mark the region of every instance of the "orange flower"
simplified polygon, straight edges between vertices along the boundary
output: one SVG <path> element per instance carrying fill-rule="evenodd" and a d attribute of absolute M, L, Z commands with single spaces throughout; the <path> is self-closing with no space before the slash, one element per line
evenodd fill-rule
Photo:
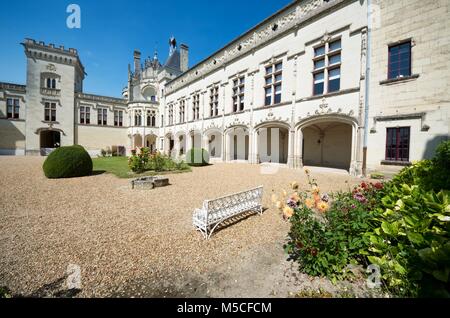
<path fill-rule="evenodd" d="M 321 200 L 320 195 L 318 193 L 314 193 L 313 195 L 314 201 L 317 207 L 318 204 Z"/>
<path fill-rule="evenodd" d="M 294 212 L 295 211 L 291 208 L 287 206 L 285 208 L 284 206 L 283 213 L 284 217 L 289 218 L 293 216 Z"/>
<path fill-rule="evenodd" d="M 318 210 L 323 213 L 327 211 L 329 209 L 329 205 L 325 202 L 324 201 L 320 201 L 317 206 Z"/>
<path fill-rule="evenodd" d="M 308 198 L 305 200 L 305 204 L 307 208 L 311 209 L 314 205 L 314 201 L 312 199 Z"/>

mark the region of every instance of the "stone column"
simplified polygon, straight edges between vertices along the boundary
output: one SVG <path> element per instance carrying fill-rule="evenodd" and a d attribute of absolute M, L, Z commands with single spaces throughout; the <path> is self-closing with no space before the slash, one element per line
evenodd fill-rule
<path fill-rule="evenodd" d="M 254 164 L 259 164 L 259 156 L 258 151 L 259 153 L 258 144 L 258 132 L 257 130 L 253 130 L 252 134 L 251 132 L 252 140 L 252 146 L 251 163 Z"/>
<path fill-rule="evenodd" d="M 202 143 L 201 147 L 209 152 L 209 139 L 208 135 L 204 134 L 202 136 Z"/>
<path fill-rule="evenodd" d="M 193 147 L 192 142 L 192 137 L 190 133 L 189 132 L 185 134 L 186 142 L 186 153 Z"/>
<path fill-rule="evenodd" d="M 357 163 L 356 161 L 358 148 L 357 145 L 358 132 L 357 131 L 358 129 L 356 124 L 352 124 L 352 129 L 351 148 L 351 157 L 349 173 L 353 176 L 357 176 L 358 174 L 358 170 Z"/>
<path fill-rule="evenodd" d="M 224 150 L 225 158 L 225 162 L 230 162 L 230 139 L 230 133 L 226 133 L 225 135 Z"/>
<path fill-rule="evenodd" d="M 296 138 L 295 145 L 295 157 L 294 155 L 295 168 L 302 168 L 303 166 L 302 149 L 303 151 L 303 133 L 301 128 L 299 129 L 298 129 L 296 135 L 295 133 Z"/>
<path fill-rule="evenodd" d="M 294 168 L 295 166 L 294 154 L 295 148 L 295 130 L 291 128 L 290 129 L 288 135 L 288 159 L 287 163 L 289 168 Z"/>

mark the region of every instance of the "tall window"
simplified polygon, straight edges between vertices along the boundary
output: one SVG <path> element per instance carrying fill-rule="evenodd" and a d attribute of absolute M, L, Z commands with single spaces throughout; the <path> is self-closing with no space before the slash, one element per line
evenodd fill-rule
<path fill-rule="evenodd" d="M 313 95 L 321 95 L 326 92 L 330 93 L 335 92 L 340 90 L 341 66 L 341 41 L 340 39 L 315 48 L 313 62 L 314 67 L 313 74 Z"/>
<path fill-rule="evenodd" d="M 123 125 L 123 111 L 121 110 L 115 110 L 114 113 L 114 126 L 122 127 Z"/>
<path fill-rule="evenodd" d="M 213 117 L 218 115 L 218 110 L 219 94 L 219 90 L 218 86 L 217 86 L 210 88 L 210 117 Z"/>
<path fill-rule="evenodd" d="M 394 128 L 387 128 L 386 151 L 386 160 L 393 161 L 401 161 L 405 162 L 409 161 L 410 132 L 410 127 L 398 127 Z"/>
<path fill-rule="evenodd" d="M 14 99 L 8 98 L 7 101 L 7 118 L 9 118 L 18 119 L 19 117 L 20 106 L 19 99 Z"/>
<path fill-rule="evenodd" d="M 193 120 L 198 120 L 200 116 L 200 96 L 199 94 L 195 94 L 194 96 L 193 94 L 193 102 L 192 106 L 193 114 Z"/>
<path fill-rule="evenodd" d="M 134 120 L 135 126 L 142 126 L 142 112 L 140 110 L 136 110 L 134 114 Z"/>
<path fill-rule="evenodd" d="M 410 41 L 395 45 L 389 47 L 388 77 L 388 79 L 394 79 L 404 77 L 411 76 L 411 41 Z"/>
<path fill-rule="evenodd" d="M 265 105 L 270 105 L 277 104 L 281 102 L 282 83 L 282 61 L 268 66 L 266 66 L 265 85 Z"/>
<path fill-rule="evenodd" d="M 169 105 L 168 116 L 169 123 L 167 124 L 172 125 L 173 125 L 173 115 L 174 117 L 173 105 Z"/>
<path fill-rule="evenodd" d="M 245 77 L 241 77 L 239 78 L 234 80 L 233 83 L 233 112 L 243 111 L 244 109 L 245 85 Z"/>
<path fill-rule="evenodd" d="M 56 89 L 56 79 L 52 78 L 47 78 L 46 81 L 46 88 L 52 89 Z"/>
<path fill-rule="evenodd" d="M 98 125 L 107 125 L 107 108 L 98 108 Z"/>
<path fill-rule="evenodd" d="M 90 107 L 80 106 L 80 123 L 83 124 L 90 124 Z"/>
<path fill-rule="evenodd" d="M 44 117 L 45 121 L 51 122 L 55 122 L 56 120 L 56 103 L 52 102 L 45 102 L 45 108 Z"/>
<path fill-rule="evenodd" d="M 181 100 L 180 102 L 179 109 L 179 123 L 184 123 L 185 121 L 185 100 Z"/>
<path fill-rule="evenodd" d="M 147 113 L 147 126 L 152 127 L 156 127 L 156 112 L 153 110 L 148 110 Z"/>

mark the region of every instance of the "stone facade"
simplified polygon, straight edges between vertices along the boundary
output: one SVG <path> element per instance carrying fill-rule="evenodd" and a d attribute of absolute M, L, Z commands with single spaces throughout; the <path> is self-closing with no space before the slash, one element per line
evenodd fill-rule
<path fill-rule="evenodd" d="M 437 144 L 441 141 L 449 138 L 450 112 L 450 2 L 445 0 L 422 1 L 418 0 L 408 1 L 407 5 L 401 1 L 376 0 L 372 2 L 378 19 L 374 21 L 372 36 L 372 42 L 368 136 L 368 167 L 380 169 L 380 164 L 385 160 L 386 129 L 392 127 L 410 127 L 409 161 L 413 161 L 431 157 Z M 388 47 L 405 41 L 411 41 L 411 76 L 402 78 L 396 81 L 387 81 L 388 59 Z"/>
<path fill-rule="evenodd" d="M 401 1 L 377 0 L 303 0 L 292 3 L 251 29 L 193 67 L 188 69 L 188 47 L 171 38 L 169 42 L 169 55 L 165 63 L 161 63 L 156 53 L 153 58 L 142 61 L 139 50 L 133 53 L 133 67 L 129 66 L 128 81 L 120 99 L 83 93 L 84 70 L 76 50 L 25 40 L 24 45 L 27 58 L 27 86 L 0 84 L 0 154 L 37 154 L 49 146 L 82 144 L 95 156 L 104 147 L 124 146 L 129 150 L 144 146 L 181 158 L 191 147 L 202 147 L 208 150 L 213 161 L 243 161 L 251 163 L 269 162 L 286 164 L 290 167 L 314 165 L 347 169 L 352 175 L 361 175 L 364 164 L 368 170 L 380 169 L 381 165 L 405 164 L 431 155 L 437 143 L 449 136 L 449 73 L 448 66 L 450 35 L 449 2 L 444 0 L 426 2 L 417 0 L 405 4 Z M 411 74 L 391 77 L 389 54 L 390 48 L 405 41 L 411 44 Z M 408 127 L 408 149 L 403 151 L 402 161 L 386 160 L 387 128 Z M 7 112 L 7 103 L 20 105 L 19 116 Z M 56 118 L 52 118 L 52 107 L 56 108 Z M 49 110 L 50 118 L 43 118 Z"/>

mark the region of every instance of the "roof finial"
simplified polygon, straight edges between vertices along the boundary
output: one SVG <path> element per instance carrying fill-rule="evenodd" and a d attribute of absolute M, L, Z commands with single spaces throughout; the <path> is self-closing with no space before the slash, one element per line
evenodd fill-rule
<path fill-rule="evenodd" d="M 177 45 L 175 37 L 174 38 L 173 34 L 169 40 L 169 48 L 170 48 L 169 52 L 169 56 L 173 54 L 176 50 L 176 45 Z"/>

